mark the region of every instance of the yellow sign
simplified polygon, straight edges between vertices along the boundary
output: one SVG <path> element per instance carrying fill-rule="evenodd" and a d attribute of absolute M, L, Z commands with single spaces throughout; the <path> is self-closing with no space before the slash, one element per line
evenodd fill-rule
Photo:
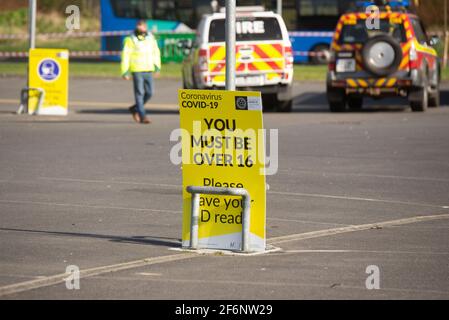
<path fill-rule="evenodd" d="M 179 90 L 180 116 L 182 136 L 183 205 L 183 228 L 182 241 L 183 247 L 190 247 L 191 195 L 185 190 L 189 186 L 244 188 L 249 192 L 251 199 L 250 239 L 250 251 L 265 251 L 266 194 L 265 175 L 265 134 L 263 127 L 261 96 L 259 92 L 242 92 L 199 90 Z M 199 213 L 199 248 L 240 250 L 242 241 L 242 198 L 230 196 L 201 195 Z"/>
<path fill-rule="evenodd" d="M 44 90 L 44 99 L 42 105 L 38 106 L 38 93 L 35 89 L 30 91 L 28 103 L 28 114 L 51 115 L 67 115 L 68 111 L 68 70 L 69 54 L 68 50 L 62 49 L 31 49 L 29 53 L 29 88 L 39 88 Z"/>

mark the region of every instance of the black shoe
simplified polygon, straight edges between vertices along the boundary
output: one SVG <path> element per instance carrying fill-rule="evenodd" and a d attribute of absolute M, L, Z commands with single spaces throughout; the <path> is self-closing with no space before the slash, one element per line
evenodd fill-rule
<path fill-rule="evenodd" d="M 135 107 L 133 106 L 128 109 L 130 113 L 131 113 L 133 118 L 136 123 L 140 123 L 141 121 L 139 114 L 137 113 Z"/>

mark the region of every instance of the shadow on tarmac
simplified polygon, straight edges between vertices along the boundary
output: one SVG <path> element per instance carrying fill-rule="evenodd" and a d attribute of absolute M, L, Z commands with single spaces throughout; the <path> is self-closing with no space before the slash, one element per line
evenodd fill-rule
<path fill-rule="evenodd" d="M 116 108 L 112 109 L 85 109 L 77 111 L 77 113 L 82 114 L 99 114 L 120 115 L 126 114 L 130 115 L 130 113 L 127 108 L 121 109 Z M 179 110 L 175 109 L 165 109 L 157 108 L 159 109 L 150 108 L 146 110 L 146 111 L 149 116 L 154 115 L 175 114 L 179 114 Z"/>
<path fill-rule="evenodd" d="M 107 235 L 87 233 L 63 232 L 57 231 L 35 230 L 24 229 L 4 228 L 0 228 L 0 230 L 5 231 L 10 231 L 32 233 L 61 236 L 76 237 L 88 238 L 101 239 L 105 239 L 114 242 L 149 245 L 152 245 L 170 247 L 181 247 L 181 239 L 177 239 L 164 237 L 138 236 L 127 237 L 111 235 Z"/>

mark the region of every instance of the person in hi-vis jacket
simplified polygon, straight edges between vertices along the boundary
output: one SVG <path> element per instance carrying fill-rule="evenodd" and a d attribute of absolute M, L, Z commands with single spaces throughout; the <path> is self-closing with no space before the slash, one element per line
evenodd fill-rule
<path fill-rule="evenodd" d="M 137 122 L 147 124 L 151 122 L 146 115 L 144 105 L 151 97 L 153 93 L 153 73 L 161 70 L 161 60 L 159 47 L 155 38 L 148 30 L 147 24 L 145 20 L 139 20 L 136 26 L 136 29 L 133 34 L 125 38 L 124 43 L 121 60 L 121 69 L 122 77 L 127 80 L 133 79 L 135 103 L 129 110 L 133 116 L 133 119 Z"/>

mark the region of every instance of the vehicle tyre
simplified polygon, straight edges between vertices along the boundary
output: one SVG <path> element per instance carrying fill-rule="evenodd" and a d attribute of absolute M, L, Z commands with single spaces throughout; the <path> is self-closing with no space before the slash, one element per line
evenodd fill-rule
<path fill-rule="evenodd" d="M 429 93 L 429 107 L 433 107 L 436 108 L 440 106 L 440 86 L 439 88 L 440 80 L 440 70 L 441 70 L 439 66 L 438 65 L 437 71 L 434 72 L 432 81 L 430 81 L 430 85 L 429 86 L 431 89 Z"/>
<path fill-rule="evenodd" d="M 436 108 L 440 106 L 440 91 L 438 86 L 435 90 L 430 93 L 429 94 L 429 99 L 428 103 L 429 107 L 431 107 Z"/>
<path fill-rule="evenodd" d="M 413 112 L 424 112 L 427 110 L 429 103 L 429 96 L 428 85 L 427 76 L 423 76 L 423 86 L 412 90 L 409 94 L 409 96 L 410 106 Z"/>
<path fill-rule="evenodd" d="M 350 97 L 348 100 L 348 107 L 353 110 L 358 110 L 362 109 L 363 105 L 363 97 Z"/>
<path fill-rule="evenodd" d="M 276 110 L 277 110 L 278 101 L 277 100 L 277 95 L 275 94 L 264 94 L 262 95 L 263 107 L 263 112 L 270 112 Z"/>
<path fill-rule="evenodd" d="M 344 90 L 340 89 L 328 88 L 327 91 L 327 97 L 331 113 L 332 112 L 345 112 L 346 110 L 346 106 L 347 98 Z"/>
<path fill-rule="evenodd" d="M 276 110 L 277 112 L 288 113 L 292 111 L 293 104 L 293 100 L 288 100 L 286 101 L 278 101 L 276 105 Z"/>
<path fill-rule="evenodd" d="M 328 45 L 324 44 L 320 44 L 313 48 L 312 53 L 315 54 L 311 56 L 310 60 L 312 64 L 319 65 L 323 65 L 328 63 L 328 58 L 330 54 L 330 49 Z"/>
<path fill-rule="evenodd" d="M 402 49 L 399 43 L 392 37 L 388 35 L 380 35 L 374 37 L 367 41 L 362 50 L 362 57 L 365 70 L 376 76 L 387 76 L 397 71 L 398 67 L 399 67 L 403 57 Z"/>

